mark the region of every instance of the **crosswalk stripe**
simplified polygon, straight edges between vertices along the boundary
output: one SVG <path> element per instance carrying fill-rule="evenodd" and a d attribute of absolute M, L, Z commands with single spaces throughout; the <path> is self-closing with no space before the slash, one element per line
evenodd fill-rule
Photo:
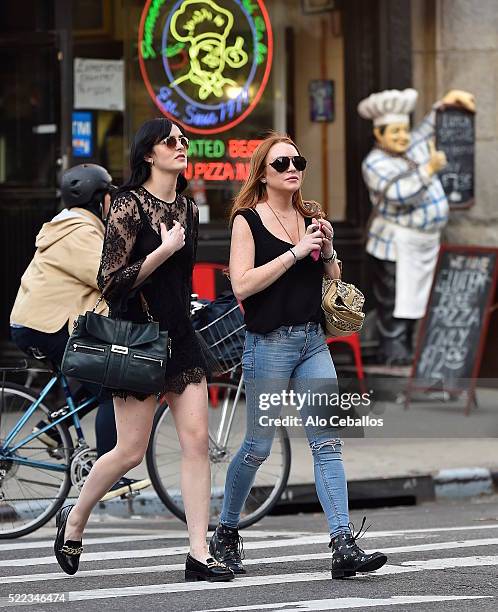
<path fill-rule="evenodd" d="M 382 547 L 382 552 L 389 554 L 398 554 L 410 552 L 418 552 L 440 550 L 445 550 L 494 545 L 498 545 L 498 537 L 497 538 L 483 539 L 403 546 L 386 548 Z M 129 574 L 140 574 L 179 571 L 184 569 L 184 563 L 122 568 L 104 568 L 96 570 L 79 570 L 77 575 L 79 578 Z M 254 559 L 247 559 L 243 562 L 245 566 L 282 563 L 290 563 L 303 561 L 327 559 L 331 558 L 331 552 L 324 553 L 298 554 L 276 557 L 266 557 Z M 0 584 L 19 582 L 29 582 L 51 580 L 74 579 L 62 572 L 57 573 L 25 574 L 0 578 Z M 81 563 L 85 562 L 86 558 L 84 556 Z M 55 563 L 53 556 L 51 561 Z"/>
<path fill-rule="evenodd" d="M 390 566 L 392 568 L 400 567 L 404 570 L 411 571 L 424 571 L 430 569 L 450 569 L 460 567 L 491 566 L 498 564 L 498 555 L 483 555 L 481 556 L 459 557 L 442 558 L 436 559 L 420 560 L 402 561 L 399 566 Z M 389 567 L 386 565 L 375 572 L 378 574 L 388 574 L 393 572 L 384 569 Z"/>
<path fill-rule="evenodd" d="M 143 549 L 134 549 L 111 551 L 102 551 L 89 553 L 85 552 L 82 558 L 83 562 L 98 561 L 104 561 L 135 558 L 167 557 L 172 556 L 185 555 L 189 550 L 189 546 L 177 546 L 179 547 Z M 244 543 L 245 550 L 271 549 L 286 547 L 293 547 L 318 544 L 325 546 L 327 542 L 324 538 L 323 534 L 312 536 L 304 536 L 299 538 L 275 540 L 264 540 L 253 542 Z M 47 565 L 55 563 L 55 559 L 53 554 L 49 556 L 14 559 L 6 559 L 0 561 L 0 567 L 19 567 L 43 565 Z M 425 545 L 412 545 L 412 548 L 405 546 L 403 552 L 409 552 L 415 550 L 431 550 L 431 548 L 413 548 L 413 546 L 432 546 L 429 544 Z M 443 542 L 431 545 L 443 550 L 447 544 Z M 394 548 L 399 551 L 399 546 Z M 493 538 L 491 544 L 497 538 Z"/>
<path fill-rule="evenodd" d="M 133 549 L 118 551 L 103 551 L 92 553 L 84 553 L 84 561 L 98 561 L 140 558 L 185 555 L 189 550 L 189 546 L 182 546 L 180 547 L 145 549 L 139 550 Z M 8 559 L 0 561 L 0 567 L 26 566 L 45 565 L 54 564 L 55 560 L 53 553 L 51 556 L 16 559 Z"/>
<path fill-rule="evenodd" d="M 68 601 L 80 601 L 173 593 L 240 588 L 281 584 L 294 584 L 298 582 L 330 581 L 330 571 L 321 571 L 319 572 L 304 572 L 289 574 L 269 575 L 250 577 L 238 577 L 230 582 L 211 583 L 207 582 L 192 582 L 131 586 L 121 586 L 112 588 L 71 591 L 67 593 Z M 438 569 L 450 569 L 456 567 L 472 567 L 488 565 L 498 565 L 498 556 L 472 556 L 443 559 L 439 559 Z M 427 564 L 435 560 L 424 561 L 418 560 L 404 563 L 417 564 L 410 566 L 396 566 L 386 565 L 376 571 L 376 575 L 383 575 L 413 572 L 420 572 L 426 569 L 433 569 Z"/>
<path fill-rule="evenodd" d="M 165 534 L 164 532 L 158 532 L 154 534 L 138 534 L 131 537 L 129 535 L 94 538 L 85 538 L 85 547 L 103 544 L 110 544 L 134 541 L 155 541 L 176 539 L 177 540 L 188 539 L 188 531 L 180 531 L 178 532 Z M 0 544 L 0 551 L 24 550 L 42 548 L 53 548 L 54 539 L 49 540 L 42 540 L 31 542 L 14 542 L 6 544 Z M 314 535 L 310 532 L 299 532 L 277 531 L 268 532 L 259 530 L 250 531 L 244 532 L 244 538 L 259 538 L 263 537 L 274 538 L 281 536 L 288 537 L 301 537 Z M 54 538 L 57 530 L 53 527 Z M 119 533 L 124 533 L 122 528 Z"/>
<path fill-rule="evenodd" d="M 491 596 L 445 596 L 427 595 L 425 596 L 394 596 L 387 598 L 366 598 L 356 597 L 301 601 L 281 602 L 269 604 L 263 604 L 247 606 L 227 607 L 202 610 L 197 612 L 235 612 L 269 610 L 275 611 L 281 609 L 285 609 L 285 612 L 309 612 L 335 610 L 341 610 L 355 608 L 388 606 L 397 605 L 411 605 L 419 603 L 427 603 L 472 600 L 488 598 L 494 598 Z M 292 604 L 297 607 L 291 608 Z"/>
<path fill-rule="evenodd" d="M 442 569 L 462 567 L 470 567 L 482 565 L 494 565 L 498 563 L 498 556 L 488 555 L 489 556 L 459 557 L 449 558 L 405 561 L 401 562 L 403 566 L 426 570 L 431 569 L 437 570 Z"/>
<path fill-rule="evenodd" d="M 361 537 L 370 539 L 401 536 L 416 534 L 427 534 L 460 531 L 466 531 L 498 529 L 498 523 L 489 525 L 479 525 L 433 528 L 423 528 L 399 530 L 369 531 Z M 312 544 L 328 540 L 327 535 L 315 535 L 311 532 L 279 531 L 250 530 L 241 531 L 244 538 L 261 537 L 266 537 L 270 538 L 279 536 L 293 538 L 306 538 L 313 538 Z M 52 548 L 53 544 L 53 540 L 42 540 L 35 542 L 11 542 L 0 545 L 0 551 L 33 549 L 40 548 Z M 188 531 L 179 531 L 177 537 L 174 533 L 155 535 L 138 535 L 133 537 L 132 541 L 143 541 L 167 539 L 188 539 Z M 98 538 L 85 538 L 84 546 L 125 542 L 130 541 L 129 535 Z M 55 538 L 55 526 L 53 529 Z"/>

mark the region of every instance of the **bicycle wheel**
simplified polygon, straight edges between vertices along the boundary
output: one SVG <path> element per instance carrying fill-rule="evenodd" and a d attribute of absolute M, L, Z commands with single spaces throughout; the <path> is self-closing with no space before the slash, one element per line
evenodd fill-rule
<path fill-rule="evenodd" d="M 209 418 L 209 454 L 211 469 L 211 498 L 209 516 L 209 528 L 214 529 L 217 525 L 222 506 L 227 470 L 231 460 L 240 447 L 244 438 L 246 425 L 243 407 L 245 400 L 243 387 L 240 391 L 239 400 L 235 403 L 238 386 L 232 383 L 216 382 L 208 384 L 209 394 L 208 414 Z M 154 421 L 146 456 L 147 465 L 150 479 L 159 497 L 170 511 L 184 522 L 186 521 L 180 486 L 181 451 L 172 415 L 168 405 L 164 403 L 159 405 Z M 254 483 L 241 514 L 240 529 L 254 524 L 266 515 L 278 501 L 286 486 L 289 477 L 291 458 L 290 444 L 287 432 L 282 426 L 277 429 L 270 457 L 258 469 Z M 232 428 L 227 427 L 233 413 Z"/>
<path fill-rule="evenodd" d="M 69 493 L 71 485 L 69 466 L 73 448 L 71 437 L 64 422 L 59 423 L 49 430 L 50 436 L 59 436 L 61 444 L 57 449 L 48 446 L 38 438 L 22 443 L 40 421 L 49 422 L 50 409 L 41 402 L 11 440 L 6 439 L 14 427 L 18 426 L 28 410 L 37 400 L 37 396 L 22 386 L 9 382 L 0 387 L 0 539 L 16 538 L 31 533 L 49 521 L 61 506 Z"/>

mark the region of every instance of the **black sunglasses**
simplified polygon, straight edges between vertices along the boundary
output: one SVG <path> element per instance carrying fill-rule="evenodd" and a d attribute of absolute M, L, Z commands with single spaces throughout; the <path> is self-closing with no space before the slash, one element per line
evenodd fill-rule
<path fill-rule="evenodd" d="M 189 139 L 185 136 L 182 135 L 178 137 L 173 135 L 171 135 L 166 138 L 162 139 L 158 144 L 165 144 L 168 148 L 172 149 L 176 149 L 177 145 L 177 141 L 179 141 L 180 145 L 186 149 L 188 149 L 189 145 Z"/>
<path fill-rule="evenodd" d="M 277 172 L 282 173 L 286 171 L 290 166 L 291 160 L 296 170 L 300 171 L 304 171 L 307 165 L 307 161 L 303 156 L 297 155 L 299 156 L 282 156 L 278 157 L 274 160 L 268 164 L 272 166 Z"/>

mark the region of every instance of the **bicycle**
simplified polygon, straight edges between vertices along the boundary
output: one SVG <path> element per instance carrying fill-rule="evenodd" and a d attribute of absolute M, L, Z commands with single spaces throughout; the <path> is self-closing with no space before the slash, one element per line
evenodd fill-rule
<path fill-rule="evenodd" d="M 244 382 L 241 367 L 243 335 L 245 326 L 239 305 L 235 305 L 214 320 L 197 330 L 199 338 L 211 353 L 213 362 L 217 364 L 217 373 L 208 385 L 209 453 L 211 468 L 211 499 L 209 515 L 209 530 L 216 527 L 221 510 L 227 469 L 233 456 L 241 446 L 245 433 L 245 423 L 236 422 L 237 409 L 245 402 Z M 167 404 L 163 401 L 156 412 L 146 455 L 148 470 L 154 488 L 165 505 L 176 516 L 186 523 L 185 513 L 180 491 L 180 448 L 171 412 Z M 248 498 L 242 510 L 239 527 L 244 528 L 254 524 L 270 512 L 280 498 L 287 485 L 291 463 L 291 452 L 287 430 L 281 426 L 277 428 L 271 455 L 259 468 Z M 191 314 L 195 315 L 208 305 L 193 300 Z"/>
<path fill-rule="evenodd" d="M 0 394 L 0 539 L 14 538 L 31 533 L 48 522 L 65 502 L 73 484 L 79 492 L 97 456 L 97 452 L 87 444 L 77 412 L 90 405 L 98 406 L 97 397 L 88 397 L 76 405 L 67 380 L 58 367 L 52 363 L 52 376 L 38 395 L 26 387 L 5 381 L 5 375 L 20 370 L 14 367 L 0 368 L 4 378 Z M 209 454 L 212 478 L 209 526 L 214 530 L 221 508 L 227 469 L 233 455 L 241 445 L 245 430 L 235 419 L 238 407 L 244 400 L 243 376 L 240 371 L 241 359 L 240 334 L 245 329 L 237 305 L 199 331 L 200 337 L 206 336 L 208 347 L 220 367 L 218 374 L 208 385 L 209 409 Z M 146 453 L 146 462 L 149 478 L 160 499 L 175 516 L 186 522 L 180 490 L 180 448 L 170 409 L 162 397 L 158 404 Z M 261 466 L 242 512 L 241 528 L 254 524 L 269 512 L 278 501 L 287 484 L 291 461 L 290 442 L 285 428 L 278 427 L 271 457 Z M 65 399 L 65 406 L 53 410 L 44 402 L 55 385 L 61 385 Z M 57 448 L 48 447 L 42 440 L 47 431 L 51 437 L 61 441 Z M 74 442 L 68 428 L 70 418 L 77 436 Z M 205 306 L 194 303 L 192 313 Z M 47 425 L 37 429 L 39 421 L 48 421 Z M 40 460 L 40 454 L 49 459 Z"/>
<path fill-rule="evenodd" d="M 51 378 L 37 395 L 31 389 L 12 382 L 5 382 L 8 374 L 27 372 L 27 364 L 21 367 L 1 367 L 2 383 L 0 394 L 0 539 L 16 538 L 31 533 L 48 522 L 63 505 L 73 485 L 79 493 L 97 457 L 96 449 L 90 447 L 85 438 L 78 412 L 87 407 L 94 408 L 98 407 L 98 399 L 90 395 L 76 403 L 66 378 L 55 364 L 51 363 Z M 47 397 L 58 384 L 62 388 L 65 399 L 65 405 L 54 409 L 48 407 Z M 75 442 L 69 430 L 69 418 L 74 426 L 76 437 Z M 131 490 L 123 496 L 130 498 L 140 493 Z M 41 355 L 33 355 L 37 359 L 44 359 Z"/>

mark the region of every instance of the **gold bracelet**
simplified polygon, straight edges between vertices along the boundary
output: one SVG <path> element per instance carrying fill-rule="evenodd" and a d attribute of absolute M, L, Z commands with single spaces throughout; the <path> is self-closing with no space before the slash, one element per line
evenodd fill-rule
<path fill-rule="evenodd" d="M 326 264 L 330 263 L 334 263 L 337 259 L 337 253 L 334 248 L 332 254 L 330 257 L 324 257 L 322 252 L 321 254 L 321 257 L 324 263 Z"/>

